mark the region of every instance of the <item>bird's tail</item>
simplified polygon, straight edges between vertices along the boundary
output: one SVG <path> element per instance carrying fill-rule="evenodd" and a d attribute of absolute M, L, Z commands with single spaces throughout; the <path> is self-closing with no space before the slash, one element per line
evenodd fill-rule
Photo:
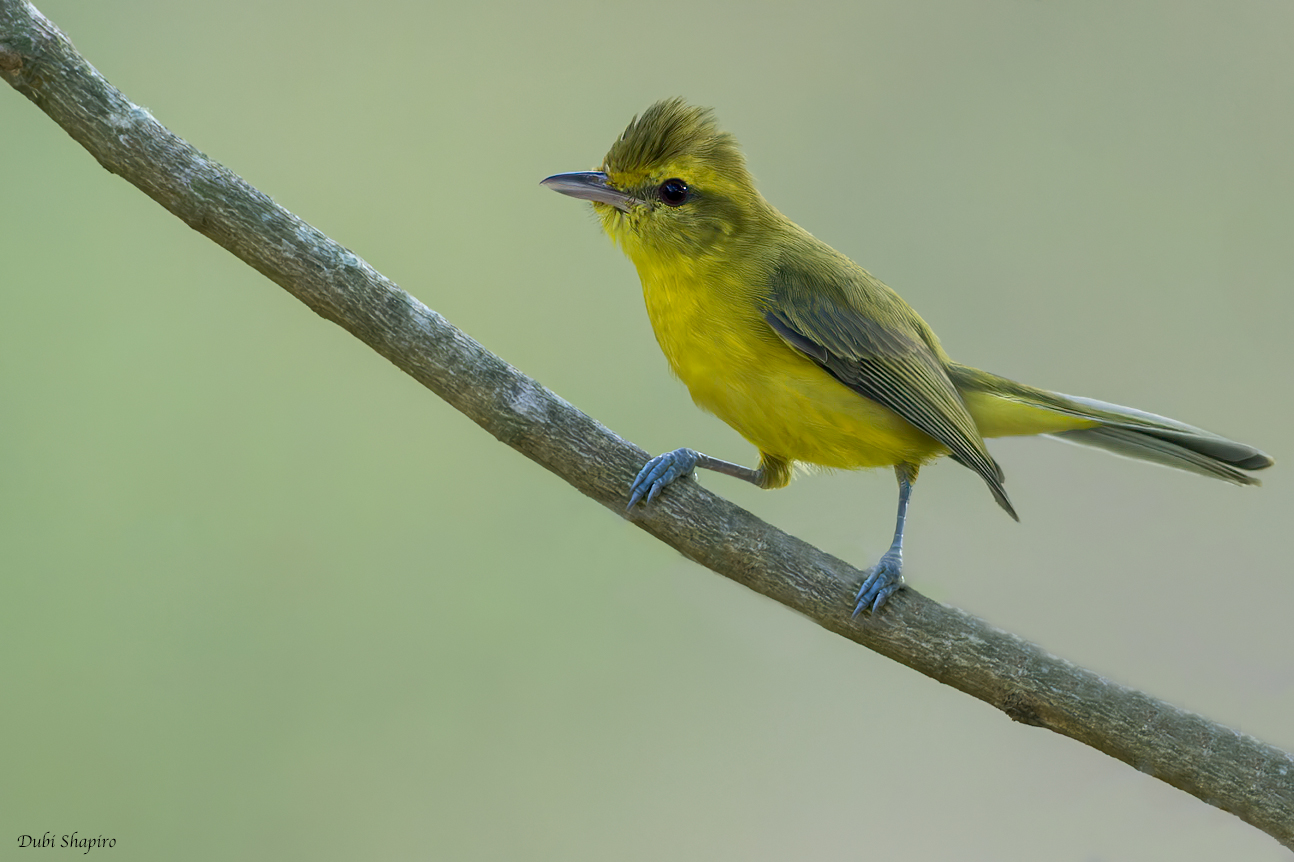
<path fill-rule="evenodd" d="M 1259 449 L 1166 417 L 1110 403 L 1033 388 L 972 368 L 954 364 L 947 370 L 985 437 L 1018 434 L 1044 434 L 1068 442 L 1104 449 L 1121 456 L 1148 461 L 1244 485 L 1259 485 L 1259 480 L 1246 473 L 1271 466 L 1275 461 Z"/>

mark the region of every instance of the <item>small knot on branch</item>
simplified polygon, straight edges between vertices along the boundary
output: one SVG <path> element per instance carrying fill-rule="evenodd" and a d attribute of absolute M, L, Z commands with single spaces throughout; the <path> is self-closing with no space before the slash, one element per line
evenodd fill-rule
<path fill-rule="evenodd" d="M 1032 726 L 1043 727 L 1045 724 L 1038 709 L 1031 698 L 1023 692 L 1017 690 L 1008 692 L 999 707 L 1014 721 Z"/>

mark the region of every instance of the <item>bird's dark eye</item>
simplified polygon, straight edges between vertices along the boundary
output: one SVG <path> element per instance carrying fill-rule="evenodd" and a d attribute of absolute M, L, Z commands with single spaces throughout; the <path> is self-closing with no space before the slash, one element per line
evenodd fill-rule
<path fill-rule="evenodd" d="M 671 207 L 679 207 L 689 199 L 689 187 L 682 179 L 672 178 L 663 182 L 657 189 L 657 195 L 664 204 Z"/>

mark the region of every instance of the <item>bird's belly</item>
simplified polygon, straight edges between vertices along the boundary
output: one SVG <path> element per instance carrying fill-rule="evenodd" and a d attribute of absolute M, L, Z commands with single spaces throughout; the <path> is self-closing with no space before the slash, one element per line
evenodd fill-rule
<path fill-rule="evenodd" d="M 694 328 L 656 334 L 676 374 L 686 384 L 695 403 L 724 420 L 761 451 L 787 460 L 806 462 L 830 468 L 850 469 L 925 462 L 945 452 L 941 445 L 889 409 L 853 391 L 784 342 L 759 319 L 744 327 Z"/>

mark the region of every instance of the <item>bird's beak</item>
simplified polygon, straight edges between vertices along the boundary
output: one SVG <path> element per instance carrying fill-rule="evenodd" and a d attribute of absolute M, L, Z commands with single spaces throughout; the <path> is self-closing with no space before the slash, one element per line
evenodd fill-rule
<path fill-rule="evenodd" d="M 558 174 L 542 180 L 541 184 L 560 193 L 580 199 L 607 204 L 628 213 L 634 204 L 639 202 L 633 197 L 608 185 L 606 176 L 603 172 L 590 171 Z"/>

